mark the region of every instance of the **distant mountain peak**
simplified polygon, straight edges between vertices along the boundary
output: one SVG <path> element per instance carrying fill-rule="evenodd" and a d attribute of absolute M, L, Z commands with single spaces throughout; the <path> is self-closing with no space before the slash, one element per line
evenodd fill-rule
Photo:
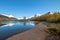
<path fill-rule="evenodd" d="M 39 16 L 43 15 L 38 13 L 35 15 Z"/>
<path fill-rule="evenodd" d="M 0 14 L 1 15 L 9 17 L 15 17 L 12 15 Z"/>
<path fill-rule="evenodd" d="M 0 21 L 4 21 L 5 19 L 5 21 L 10 20 L 17 20 L 14 16 L 10 15 L 2 14 L 0 14 L 0 19 L 3 19 Z"/>

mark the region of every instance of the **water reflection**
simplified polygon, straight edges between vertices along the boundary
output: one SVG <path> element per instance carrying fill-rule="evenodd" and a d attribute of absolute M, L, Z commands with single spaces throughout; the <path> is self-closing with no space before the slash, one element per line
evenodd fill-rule
<path fill-rule="evenodd" d="M 24 26 L 26 26 L 26 22 L 23 22 Z"/>
<path fill-rule="evenodd" d="M 0 26 L 11 26 L 15 24 L 12 22 L 0 22 Z"/>
<path fill-rule="evenodd" d="M 10 22 L 4 23 L 6 22 L 1 22 L 0 26 L 1 24 L 0 31 L 0 37 L 1 35 L 0 40 L 3 40 L 9 37 L 10 36 L 15 35 L 15 34 L 23 32 L 31 29 L 34 28 L 34 24 L 33 26 L 32 23 L 28 22 L 18 22 L 14 21 L 16 22 Z"/>
<path fill-rule="evenodd" d="M 35 25 L 33 22 L 29 21 L 29 24 L 33 26 Z M 23 25 L 26 26 L 27 22 L 23 22 Z"/>
<path fill-rule="evenodd" d="M 34 23 L 29 21 L 30 22 L 17 22 L 19 23 L 15 22 L 17 23 L 11 21 L 9 22 L 0 22 L 0 26 L 13 26 L 15 24 L 24 25 L 25 27 L 28 23 L 28 25 L 31 24 L 29 25 L 34 25 Z"/>
<path fill-rule="evenodd" d="M 0 26 L 7 25 L 5 24 L 0 24 Z"/>
<path fill-rule="evenodd" d="M 13 23 L 9 23 L 5 25 L 2 26 L 13 26 L 15 24 Z"/>

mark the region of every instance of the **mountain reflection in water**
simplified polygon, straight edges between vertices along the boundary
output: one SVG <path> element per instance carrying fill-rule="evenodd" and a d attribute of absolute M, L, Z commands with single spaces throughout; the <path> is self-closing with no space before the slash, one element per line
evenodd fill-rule
<path fill-rule="evenodd" d="M 7 25 L 5 24 L 0 24 L 0 26 Z"/>
<path fill-rule="evenodd" d="M 34 23 L 28 22 L 23 23 L 25 22 L 9 22 L 5 23 L 7 22 L 3 22 L 1 23 L 0 24 L 0 40 L 4 40 L 9 37 L 18 33 L 20 33 L 31 29 L 34 28 L 35 25 L 32 24 Z"/>

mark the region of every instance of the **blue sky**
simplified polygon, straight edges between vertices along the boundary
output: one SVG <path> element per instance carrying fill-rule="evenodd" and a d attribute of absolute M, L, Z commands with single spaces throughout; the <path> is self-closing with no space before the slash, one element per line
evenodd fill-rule
<path fill-rule="evenodd" d="M 51 12 L 58 12 L 59 11 L 60 13 L 60 0 L 0 0 L 0 14 L 4 14 L 13 15 L 18 18 L 21 17 L 25 17 L 23 16 L 29 17 L 38 13 L 38 14 L 42 14 L 46 13 L 50 11 Z"/>

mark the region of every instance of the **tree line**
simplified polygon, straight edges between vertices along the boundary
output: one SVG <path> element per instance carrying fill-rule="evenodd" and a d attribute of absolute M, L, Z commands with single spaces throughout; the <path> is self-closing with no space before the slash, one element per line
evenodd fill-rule
<path fill-rule="evenodd" d="M 49 12 L 45 14 L 43 14 L 43 15 L 31 18 L 30 20 L 35 21 L 42 21 L 53 22 L 60 22 L 60 12 L 52 12 L 54 13 Z"/>

